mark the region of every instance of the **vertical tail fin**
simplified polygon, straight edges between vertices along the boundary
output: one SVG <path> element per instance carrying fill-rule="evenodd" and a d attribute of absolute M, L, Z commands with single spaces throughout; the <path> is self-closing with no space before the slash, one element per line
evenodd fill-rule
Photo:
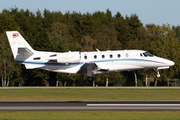
<path fill-rule="evenodd" d="M 32 55 L 34 52 L 33 48 L 31 47 L 21 35 L 18 31 L 6 31 L 7 36 L 10 44 L 11 48 L 14 58 L 14 59 L 18 60 L 16 59 L 25 59 Z"/>

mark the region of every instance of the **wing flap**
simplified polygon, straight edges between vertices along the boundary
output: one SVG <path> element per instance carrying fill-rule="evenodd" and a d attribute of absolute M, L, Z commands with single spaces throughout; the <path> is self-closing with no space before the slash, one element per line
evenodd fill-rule
<path fill-rule="evenodd" d="M 86 75 L 90 72 L 91 72 L 97 68 L 95 67 L 97 67 L 95 63 L 85 63 L 85 65 L 84 63 L 76 73 L 77 74 L 81 74 Z M 90 70 L 92 71 L 89 71 Z"/>
<path fill-rule="evenodd" d="M 85 65 L 84 63 L 76 73 L 75 76 L 76 74 L 80 74 L 87 75 L 93 73 L 91 72 L 95 73 L 104 72 L 110 70 L 107 68 L 103 67 L 103 65 L 100 66 L 95 63 L 85 63 Z M 97 72 L 98 71 L 100 72 Z"/>
<path fill-rule="evenodd" d="M 105 65 L 104 64 L 100 64 L 96 63 L 97 67 L 97 70 L 100 71 L 108 71 L 109 69 L 110 68 L 104 67 Z"/>

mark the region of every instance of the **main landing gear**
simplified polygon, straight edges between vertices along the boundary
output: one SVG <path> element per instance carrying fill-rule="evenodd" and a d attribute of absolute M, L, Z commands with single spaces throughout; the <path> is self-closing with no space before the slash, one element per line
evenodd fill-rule
<path fill-rule="evenodd" d="M 93 82 L 94 79 L 93 76 L 88 76 L 87 79 L 89 82 Z"/>
<path fill-rule="evenodd" d="M 158 67 L 157 69 L 155 69 L 157 68 L 152 68 L 157 72 L 157 76 L 159 79 L 160 75 Z"/>

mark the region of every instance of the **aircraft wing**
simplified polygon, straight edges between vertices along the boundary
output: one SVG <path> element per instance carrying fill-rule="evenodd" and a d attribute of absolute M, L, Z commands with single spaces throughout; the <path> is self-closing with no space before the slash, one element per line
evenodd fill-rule
<path fill-rule="evenodd" d="M 85 75 L 89 72 L 93 73 L 91 72 L 96 69 L 96 64 L 94 63 L 86 63 L 84 64 L 83 64 L 77 72 L 76 74 L 81 74 Z"/>
<path fill-rule="evenodd" d="M 99 72 L 103 71 L 107 71 L 110 69 L 104 68 L 103 68 L 99 66 L 95 63 L 85 63 L 85 65 L 84 63 L 76 73 L 77 74 L 81 74 L 89 76 L 92 76 L 90 75 L 98 71 Z"/>
<path fill-rule="evenodd" d="M 109 68 L 105 67 L 107 65 L 103 64 L 96 63 L 97 69 L 99 71 L 109 71 Z"/>

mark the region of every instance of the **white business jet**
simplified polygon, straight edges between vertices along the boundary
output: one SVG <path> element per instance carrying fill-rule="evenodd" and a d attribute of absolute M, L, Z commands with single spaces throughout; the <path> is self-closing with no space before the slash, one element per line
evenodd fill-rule
<path fill-rule="evenodd" d="M 50 71 L 64 73 L 75 74 L 81 74 L 89 76 L 87 77 L 88 81 L 93 81 L 93 74 L 98 74 L 119 71 L 125 71 L 141 69 L 148 69 L 153 68 L 157 73 L 157 77 L 160 77 L 159 70 L 160 69 L 164 69 L 169 68 L 169 67 L 174 65 L 174 62 L 160 57 L 155 56 L 150 53 L 146 51 L 140 50 L 129 50 L 103 51 L 99 51 L 97 48 L 97 51 L 91 52 L 77 52 L 79 51 L 71 52 L 72 51 L 60 53 L 61 52 L 51 52 L 37 51 L 32 48 L 21 35 L 18 31 L 7 31 L 6 33 L 12 50 L 15 61 L 25 65 L 26 69 L 31 69 L 38 68 Z"/>

